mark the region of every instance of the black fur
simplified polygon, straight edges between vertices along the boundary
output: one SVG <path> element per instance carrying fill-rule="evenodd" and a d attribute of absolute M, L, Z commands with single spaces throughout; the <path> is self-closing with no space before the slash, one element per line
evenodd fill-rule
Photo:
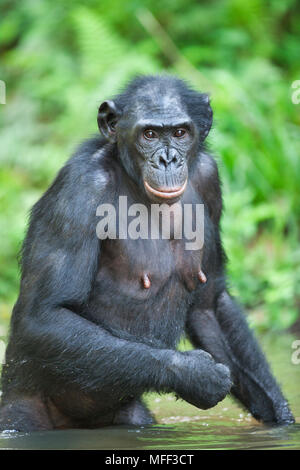
<path fill-rule="evenodd" d="M 206 152 L 204 140 L 211 126 L 212 113 L 207 96 L 193 91 L 177 78 L 164 77 L 141 77 L 132 82 L 113 102 L 106 102 L 100 107 L 98 120 L 101 131 L 107 138 L 96 137 L 85 142 L 61 170 L 52 185 L 32 209 L 28 232 L 23 246 L 20 294 L 13 311 L 10 335 L 2 377 L 3 394 L 0 415 L 0 429 L 13 429 L 21 431 L 80 427 L 91 428 L 114 423 L 146 424 L 152 422 L 152 417 L 139 399 L 145 391 L 171 392 L 200 408 L 210 408 L 225 397 L 233 384 L 232 393 L 256 418 L 266 422 L 283 424 L 293 422 L 293 417 L 241 312 L 226 291 L 225 258 L 221 243 L 219 225 L 222 208 L 221 190 L 216 163 Z M 185 251 L 184 240 L 139 240 L 121 239 L 100 241 L 96 235 L 97 218 L 96 209 L 102 203 L 117 203 L 119 195 L 127 195 L 129 204 L 142 203 L 149 207 L 151 203 L 143 183 L 148 178 L 155 187 L 181 184 L 188 173 L 189 177 L 185 192 L 181 197 L 182 203 L 203 203 L 205 207 L 205 238 L 204 251 Z M 158 122 L 189 117 L 191 121 L 186 140 L 176 140 L 172 133 L 165 136 L 175 153 L 172 162 L 168 160 L 169 148 L 166 144 L 163 164 L 154 166 L 153 151 L 162 152 L 159 142 L 143 142 L 136 148 L 135 117 L 147 115 Z M 186 330 L 197 350 L 185 352 L 176 352 L 176 345 Z M 148 273 L 152 284 L 148 290 L 142 286 L 141 277 Z M 201 285 L 197 276 L 200 266 L 207 277 L 207 283 Z"/>

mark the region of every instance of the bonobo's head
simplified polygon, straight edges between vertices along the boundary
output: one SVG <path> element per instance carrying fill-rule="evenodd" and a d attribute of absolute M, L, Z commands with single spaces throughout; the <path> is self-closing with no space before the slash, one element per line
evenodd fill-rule
<path fill-rule="evenodd" d="M 119 158 L 128 173 L 135 181 L 139 185 L 145 189 L 147 195 L 152 201 L 173 203 L 184 193 L 188 180 L 188 172 L 194 159 L 200 150 L 212 124 L 212 112 L 207 95 L 198 93 L 190 88 L 182 81 L 174 77 L 164 76 L 146 76 L 137 78 L 130 83 L 123 93 L 119 95 L 112 101 L 106 101 L 101 104 L 98 115 L 98 121 L 99 129 L 106 138 L 117 145 Z"/>

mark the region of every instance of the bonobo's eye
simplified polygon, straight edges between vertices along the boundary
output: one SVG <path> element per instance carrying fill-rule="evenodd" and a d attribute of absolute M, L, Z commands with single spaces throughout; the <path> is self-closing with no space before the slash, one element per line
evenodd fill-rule
<path fill-rule="evenodd" d="M 185 129 L 181 128 L 177 129 L 176 130 L 173 135 L 174 135 L 174 137 L 180 138 L 185 136 L 187 132 Z"/>
<path fill-rule="evenodd" d="M 146 139 L 154 139 L 158 138 L 158 136 L 156 132 L 150 129 L 148 129 L 144 131 L 144 134 L 143 134 Z"/>

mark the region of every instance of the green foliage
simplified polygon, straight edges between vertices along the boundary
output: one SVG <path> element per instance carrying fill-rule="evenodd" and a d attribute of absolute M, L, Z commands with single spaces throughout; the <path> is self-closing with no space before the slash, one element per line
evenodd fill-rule
<path fill-rule="evenodd" d="M 233 290 L 251 313 L 251 323 L 262 328 L 287 328 L 297 318 L 300 294 L 299 205 L 299 107 L 291 102 L 291 83 L 300 78 L 299 61 L 299 5 L 298 1 L 226 0 L 201 1 L 193 0 L 134 0 L 86 1 L 26 0 L 22 2 L 3 0 L 0 33 L 1 68 L 0 79 L 7 83 L 7 105 L 0 105 L 0 319 L 6 324 L 11 306 L 17 296 L 18 282 L 17 254 L 24 234 L 28 210 L 47 186 L 70 153 L 83 138 L 97 131 L 96 120 L 97 107 L 102 100 L 112 96 L 133 76 L 140 73 L 156 73 L 166 70 L 188 79 L 195 87 L 211 92 L 216 124 L 210 138 L 211 149 L 217 156 L 224 187 L 225 215 L 223 219 L 224 244 L 229 258 L 228 269 Z"/>

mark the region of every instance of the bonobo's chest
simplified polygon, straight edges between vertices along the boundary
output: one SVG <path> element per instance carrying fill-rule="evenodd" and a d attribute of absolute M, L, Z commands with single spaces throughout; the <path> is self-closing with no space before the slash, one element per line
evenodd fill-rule
<path fill-rule="evenodd" d="M 203 289 L 203 277 L 201 277 L 203 250 L 210 251 L 210 245 L 202 247 L 203 237 L 205 242 L 205 231 L 209 230 L 211 223 L 201 211 L 197 214 L 194 210 L 186 211 L 181 218 L 182 227 L 178 227 L 178 212 L 171 218 L 170 231 L 151 231 L 149 222 L 147 235 L 139 223 L 140 237 L 134 230 L 138 224 L 132 225 L 129 218 L 126 223 L 126 237 L 123 232 L 120 239 L 118 229 L 116 239 L 109 238 L 102 240 L 97 274 L 89 303 L 90 311 L 93 321 L 102 323 L 105 327 L 135 335 L 144 339 L 157 340 L 166 345 L 172 346 L 183 332 L 187 311 L 198 291 Z M 117 212 L 117 224 L 122 225 Z"/>
<path fill-rule="evenodd" d="M 186 319 L 186 314 L 199 284 L 198 274 L 201 261 L 201 253 L 185 251 L 180 241 L 154 240 L 109 240 L 103 243 L 99 265 L 99 269 L 91 298 L 89 304 L 93 321 L 101 323 L 104 327 L 114 330 L 121 336 L 124 332 L 152 343 L 157 342 L 162 346 L 173 347 L 179 339 L 183 332 Z"/>
<path fill-rule="evenodd" d="M 106 217 L 101 218 L 97 227 L 98 236 L 106 232 L 101 244 L 101 253 L 97 278 L 99 290 L 103 291 L 102 285 L 109 283 L 112 289 L 120 295 L 133 300 L 144 300 L 157 295 L 167 285 L 187 293 L 195 290 L 198 283 L 204 280 L 201 269 L 205 234 L 205 230 L 210 229 L 211 223 L 201 200 L 190 185 L 181 200 L 170 206 L 166 204 L 151 204 L 145 205 L 141 199 L 136 204 L 136 195 L 131 193 L 131 187 L 123 188 L 114 202 L 113 212 Z M 105 211 L 98 211 L 99 216 L 103 215 Z M 128 196 L 122 196 L 123 190 Z"/>
<path fill-rule="evenodd" d="M 177 290 L 192 292 L 197 286 L 199 282 L 199 274 L 201 267 L 202 250 L 192 251 L 187 251 L 183 240 L 108 240 L 103 243 L 102 247 L 97 280 L 100 290 L 102 291 L 101 285 L 109 283 L 112 289 L 120 295 L 135 300 L 145 300 L 155 296 L 169 284 L 170 289 L 174 284 Z"/>

